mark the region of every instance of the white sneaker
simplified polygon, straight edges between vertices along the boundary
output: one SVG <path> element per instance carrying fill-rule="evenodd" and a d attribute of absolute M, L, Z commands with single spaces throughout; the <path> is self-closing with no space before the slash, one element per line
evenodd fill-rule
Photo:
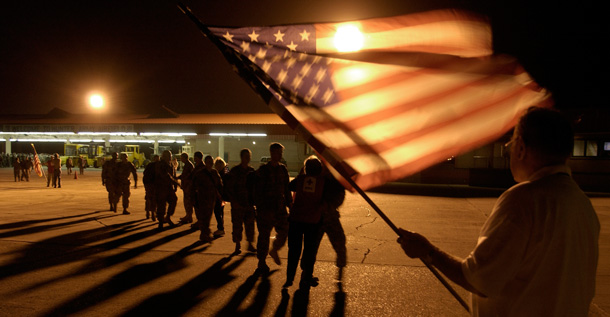
<path fill-rule="evenodd" d="M 216 236 L 224 236 L 225 233 L 224 230 L 218 230 L 214 232 L 213 235 Z"/>

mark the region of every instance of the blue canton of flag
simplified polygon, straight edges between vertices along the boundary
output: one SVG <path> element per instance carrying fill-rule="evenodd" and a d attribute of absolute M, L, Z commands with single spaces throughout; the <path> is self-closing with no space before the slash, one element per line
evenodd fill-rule
<path fill-rule="evenodd" d="M 333 88 L 328 66 L 332 63 L 332 59 L 316 55 L 309 55 L 308 53 L 315 54 L 316 49 L 315 40 L 315 28 L 311 25 L 296 25 L 289 26 L 262 28 L 210 28 L 211 32 L 215 35 L 226 45 L 235 50 L 238 58 L 245 56 L 259 67 L 262 72 L 254 69 L 257 76 L 263 79 L 271 78 L 278 87 L 267 87 L 273 90 L 280 101 L 296 104 L 314 104 L 321 107 L 331 105 L 337 101 L 337 97 Z M 269 83 L 268 79 L 262 81 Z"/>

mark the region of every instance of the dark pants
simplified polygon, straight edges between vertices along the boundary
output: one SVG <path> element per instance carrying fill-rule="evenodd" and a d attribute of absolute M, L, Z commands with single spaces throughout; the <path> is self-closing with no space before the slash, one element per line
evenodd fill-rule
<path fill-rule="evenodd" d="M 157 218 L 161 221 L 165 218 L 166 212 L 166 206 L 167 208 L 167 216 L 170 217 L 174 214 L 177 203 L 177 196 L 173 190 L 157 190 L 156 194 L 157 196 Z"/>
<path fill-rule="evenodd" d="M 108 193 L 108 201 L 111 206 L 114 204 L 115 189 L 116 185 L 112 182 L 108 180 L 107 180 L 103 183 L 105 183 L 105 186 Z"/>
<path fill-rule="evenodd" d="M 288 215 L 285 207 L 269 209 L 263 207 L 257 210 L 256 220 L 259 234 L 258 233 L 257 246 L 257 257 L 260 262 L 264 262 L 268 254 L 269 250 L 270 237 L 272 229 L 275 228 L 276 232 L 276 238 L 273 242 L 273 248 L 277 250 L 281 249 L 286 243 L 288 232 Z"/>
<path fill-rule="evenodd" d="M 214 213 L 217 223 L 217 230 L 223 230 L 224 232 L 224 205 L 223 205 L 221 200 L 217 199 L 215 203 L 214 209 Z"/>
<path fill-rule="evenodd" d="M 124 182 L 125 181 L 118 183 L 116 187 L 115 188 L 114 199 L 114 203 L 117 205 L 122 195 L 122 205 L 124 210 L 128 209 L 129 205 L 130 189 L 130 181 Z"/>
<path fill-rule="evenodd" d="M 210 231 L 210 223 L 212 214 L 214 213 L 215 203 L 214 195 L 204 191 L 196 193 L 196 196 L 194 202 L 196 216 L 198 221 L 197 222 L 202 235 L 209 237 L 211 232 Z"/>
<path fill-rule="evenodd" d="M 320 224 L 314 224 L 298 222 L 290 222 L 288 236 L 288 253 L 287 276 L 287 281 L 293 281 L 295 276 L 299 260 L 301 257 L 301 267 L 302 271 L 301 279 L 305 278 L 309 278 L 312 276 L 317 253 L 319 245 L 319 238 Z M 303 255 L 301 256 L 301 250 Z"/>
<path fill-rule="evenodd" d="M 249 206 L 244 207 L 236 203 L 231 203 L 231 210 L 232 232 L 232 239 L 234 243 L 241 242 L 242 238 L 242 233 L 245 229 L 246 240 L 249 242 L 253 242 L 255 233 L 255 211 L 253 207 Z"/>
<path fill-rule="evenodd" d="M 156 206 L 157 203 L 156 198 L 155 189 L 154 185 L 150 184 L 146 184 L 144 185 L 145 189 L 145 211 L 150 212 L 155 212 L 155 214 L 157 209 Z"/>
<path fill-rule="evenodd" d="M 53 176 L 53 181 L 52 179 L 53 185 L 53 187 L 61 187 L 61 171 L 59 171 L 55 170 Z"/>

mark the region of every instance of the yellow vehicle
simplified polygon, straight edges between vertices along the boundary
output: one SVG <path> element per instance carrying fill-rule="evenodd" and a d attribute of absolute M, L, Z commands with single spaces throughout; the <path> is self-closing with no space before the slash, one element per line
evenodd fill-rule
<path fill-rule="evenodd" d="M 93 167 L 98 167 L 98 158 L 103 156 L 104 152 L 103 146 L 99 145 L 77 144 L 67 143 L 69 144 L 64 144 L 64 155 L 60 156 L 61 164 L 65 165 L 67 158 L 71 156 L 73 164 L 76 168 L 77 162 L 79 157 L 83 157 L 86 161 L 86 167 L 95 166 Z"/>
<path fill-rule="evenodd" d="M 142 166 L 146 159 L 145 154 L 140 152 L 140 146 L 138 145 L 125 145 L 124 147 L 124 151 L 120 152 L 120 154 L 127 154 L 128 158 L 128 161 L 132 162 L 136 168 L 138 168 Z"/>

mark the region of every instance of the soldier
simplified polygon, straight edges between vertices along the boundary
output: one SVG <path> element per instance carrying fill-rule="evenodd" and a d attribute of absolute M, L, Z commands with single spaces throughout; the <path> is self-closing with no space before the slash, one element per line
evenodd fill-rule
<path fill-rule="evenodd" d="M 124 153 L 120 153 L 120 162 L 117 163 L 116 167 L 115 176 L 116 178 L 115 185 L 116 183 L 114 199 L 115 211 L 116 213 L 116 207 L 121 196 L 122 196 L 123 214 L 129 214 L 131 213 L 127 210 L 129 206 L 130 188 L 130 174 L 134 175 L 133 176 L 134 182 L 134 188 L 137 188 L 137 171 L 132 163 L 128 161 L 128 156 Z"/>
<path fill-rule="evenodd" d="M 116 191 L 115 189 L 116 185 L 114 176 L 116 172 L 116 168 L 118 156 L 118 153 L 114 152 L 111 155 L 111 159 L 105 162 L 102 167 L 102 171 L 101 175 L 102 179 L 102 185 L 105 186 L 108 193 L 108 201 L 110 205 L 110 210 L 116 212 L 118 208 L 114 202 L 115 201 L 114 196 Z"/>
<path fill-rule="evenodd" d="M 292 197 L 288 187 L 289 179 L 288 171 L 285 165 L 280 162 L 283 156 L 284 146 L 279 143 L 272 143 L 269 148 L 270 152 L 270 161 L 260 167 L 256 172 L 255 203 L 257 210 L 256 220 L 259 234 L 257 243 L 258 273 L 265 274 L 269 272 L 269 268 L 266 263 L 266 257 L 269 254 L 277 265 L 282 264 L 277 251 L 286 244 L 288 229 L 288 219 L 287 207 L 291 206 L 292 202 Z M 269 251 L 270 236 L 272 228 L 275 228 L 277 234 L 272 247 Z"/>
<path fill-rule="evenodd" d="M 56 152 L 52 161 L 54 166 L 53 183 L 53 187 L 61 188 L 61 163 L 58 152 L 57 154 Z"/>
<path fill-rule="evenodd" d="M 54 166 L 51 158 L 49 158 L 46 163 L 47 167 L 47 187 L 49 187 L 54 174 Z"/>
<path fill-rule="evenodd" d="M 13 162 L 14 174 L 15 182 L 20 181 L 21 181 L 21 163 L 18 157 L 17 156 Z"/>
<path fill-rule="evenodd" d="M 195 216 L 200 214 L 199 207 L 197 203 L 196 196 L 193 196 L 194 191 L 192 187 L 192 182 L 195 174 L 200 171 L 206 168 L 206 167 L 203 161 L 203 154 L 200 150 L 194 153 L 194 168 L 190 176 L 191 187 L 189 196 L 195 212 Z M 197 222 L 191 224 L 191 229 L 199 229 L 200 220 L 198 217 Z"/>
<path fill-rule="evenodd" d="M 73 164 L 72 159 L 71 157 L 68 157 L 66 161 L 67 174 L 70 175 L 71 175 L 72 171 Z"/>
<path fill-rule="evenodd" d="M 173 223 L 170 218 L 174 213 L 177 203 L 177 198 L 174 187 L 178 185 L 178 183 L 173 175 L 173 168 L 171 164 L 172 153 L 168 150 L 164 150 L 162 154 L 161 160 L 155 164 L 155 192 L 157 196 L 157 217 L 159 222 L 158 227 L 162 230 L 164 222 L 168 224 L 173 227 Z M 167 208 L 167 215 L 166 212 L 166 206 Z"/>
<path fill-rule="evenodd" d="M 201 232 L 200 235 L 200 241 L 207 243 L 211 242 L 213 239 L 210 235 L 210 221 L 215 205 L 216 199 L 220 198 L 220 192 L 222 189 L 222 181 L 218 173 L 214 168 L 214 159 L 208 155 L 204 159 L 205 168 L 196 171 L 193 175 L 191 194 L 195 201 L 198 221 L 198 226 Z"/>
<path fill-rule="evenodd" d="M 80 175 L 84 175 L 84 171 L 86 164 L 86 160 L 83 156 L 79 156 L 78 163 L 78 164 Z"/>
<path fill-rule="evenodd" d="M 253 245 L 255 229 L 255 212 L 253 200 L 253 188 L 252 184 L 255 170 L 249 164 L 251 160 L 251 151 L 246 148 L 240 151 L 240 155 L 241 163 L 230 170 L 228 180 L 225 185 L 225 192 L 231 204 L 232 239 L 235 244 L 235 254 L 239 254 L 241 250 L 242 231 L 245 229 L 245 233 L 248 244 L 248 252 L 257 252 Z"/>
<path fill-rule="evenodd" d="M 224 207 L 225 203 L 224 199 L 226 195 L 224 193 L 224 188 L 220 193 L 220 197 L 216 200 L 214 208 L 214 213 L 217 223 L 217 229 L 213 234 L 215 238 L 218 237 L 224 236 L 225 233 L 224 228 Z M 214 161 L 214 168 L 218 172 L 221 179 L 224 183 L 227 177 L 226 163 L 221 157 L 217 157 Z"/>
<path fill-rule="evenodd" d="M 146 165 L 145 169 L 144 169 L 142 182 L 143 182 L 145 190 L 145 203 L 146 219 L 152 217 L 152 221 L 156 221 L 156 199 L 157 199 L 155 191 L 155 167 L 160 159 L 159 155 L 154 155 L 152 161 Z"/>
<path fill-rule="evenodd" d="M 29 182 L 30 171 L 31 169 L 31 165 L 29 165 L 28 158 L 24 157 L 23 156 L 20 163 L 21 167 L 21 181 L 25 180 L 24 179 Z"/>
<path fill-rule="evenodd" d="M 181 181 L 181 185 L 183 192 L 183 201 L 186 214 L 185 217 L 181 218 L 180 221 L 181 224 L 192 223 L 193 221 L 192 214 L 193 216 L 193 201 L 191 197 L 191 191 L 192 177 L 194 166 L 190 161 L 187 153 L 181 153 L 181 162 L 184 164 L 181 175 L 178 177 Z"/>

